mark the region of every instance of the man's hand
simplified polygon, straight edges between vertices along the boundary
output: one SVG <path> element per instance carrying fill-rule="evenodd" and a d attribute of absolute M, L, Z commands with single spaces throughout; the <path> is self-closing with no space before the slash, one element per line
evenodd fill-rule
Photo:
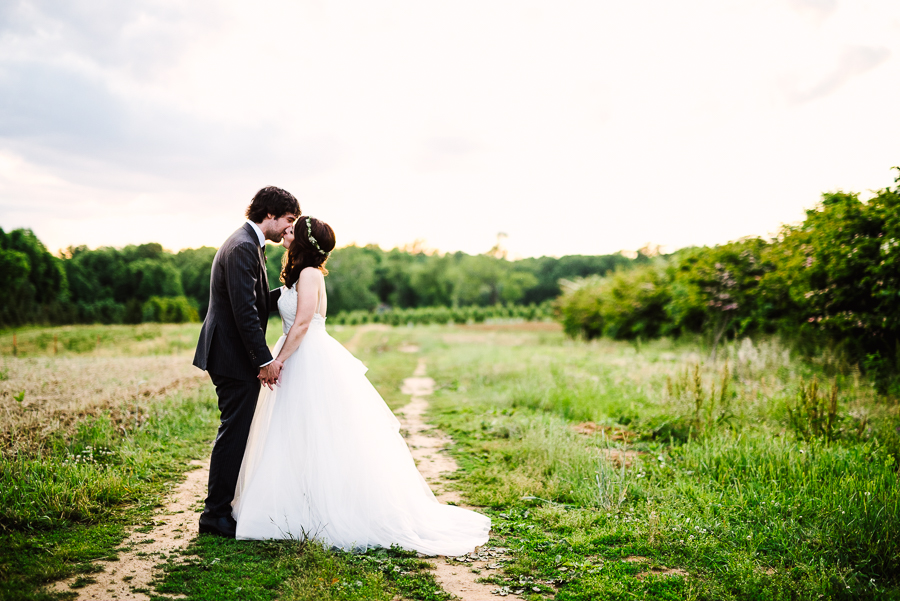
<path fill-rule="evenodd" d="M 271 389 L 277 384 L 280 377 L 280 374 L 283 368 L 283 363 L 277 360 L 276 360 L 261 368 L 259 373 L 258 378 L 262 383 L 264 385 Z"/>

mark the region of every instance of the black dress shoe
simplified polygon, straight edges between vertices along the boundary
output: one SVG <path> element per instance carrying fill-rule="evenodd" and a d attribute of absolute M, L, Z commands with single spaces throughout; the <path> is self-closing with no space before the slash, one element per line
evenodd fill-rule
<path fill-rule="evenodd" d="M 213 517 L 202 513 L 199 522 L 199 532 L 202 534 L 212 534 L 234 539 L 236 531 L 236 521 L 230 516 Z"/>

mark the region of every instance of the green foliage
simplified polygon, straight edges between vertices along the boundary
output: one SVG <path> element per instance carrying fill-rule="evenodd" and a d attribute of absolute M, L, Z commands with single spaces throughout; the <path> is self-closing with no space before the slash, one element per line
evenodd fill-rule
<path fill-rule="evenodd" d="M 508 261 L 500 254 L 469 255 L 461 252 L 446 254 L 429 254 L 415 248 L 384 251 L 373 245 L 363 247 L 350 246 L 334 250 L 328 264 L 330 274 L 326 281 L 329 292 L 329 306 L 332 314 L 350 311 L 371 311 L 377 307 L 386 307 L 407 309 L 435 306 L 456 307 L 509 305 L 540 305 L 555 298 L 560 292 L 559 279 L 594 274 L 605 274 L 618 265 L 631 264 L 631 260 L 620 254 L 591 257 L 573 256 L 558 258 L 546 257 Z"/>
<path fill-rule="evenodd" d="M 144 304 L 142 310 L 142 321 L 147 322 L 174 323 L 199 322 L 199 317 L 197 311 L 192 305 L 189 299 L 183 296 L 175 297 L 160 297 L 152 296 Z"/>
<path fill-rule="evenodd" d="M 181 283 L 185 296 L 194 301 L 201 317 L 205 316 L 208 309 L 211 267 L 216 251 L 214 247 L 203 247 L 195 249 L 183 249 L 174 256 L 174 264 L 180 272 Z"/>
<path fill-rule="evenodd" d="M 52 256 L 31 230 L 19 229 L 6 233 L 0 227 L 0 326 L 47 320 L 61 317 L 60 303 L 67 299 L 68 291 L 67 278 L 60 259 Z"/>
<path fill-rule="evenodd" d="M 529 305 L 499 304 L 492 306 L 447 307 L 443 306 L 411 308 L 386 308 L 375 311 L 345 311 L 329 317 L 330 323 L 337 325 L 356 325 L 370 323 L 380 323 L 394 326 L 407 325 L 445 324 L 452 323 L 461 324 L 503 320 L 541 321 L 553 318 L 553 310 L 551 302 L 537 306 Z"/>
<path fill-rule="evenodd" d="M 269 288 L 273 290 L 281 286 L 282 282 L 280 280 L 283 260 L 287 250 L 281 245 L 267 244 L 266 249 L 266 266 Z M 209 263 L 210 267 L 215 253 L 215 249 L 210 248 Z M 207 296 L 208 298 L 209 269 L 207 267 Z M 185 253 L 190 251 L 181 251 Z"/>
<path fill-rule="evenodd" d="M 372 290 L 375 280 L 376 261 L 372 249 L 349 246 L 334 252 L 328 261 L 329 276 L 326 280 L 326 285 L 331 312 L 361 310 L 372 310 L 380 301 Z"/>
<path fill-rule="evenodd" d="M 714 357 L 721 340 L 749 334 L 779 333 L 812 355 L 824 347 L 861 367 L 875 379 L 882 393 L 900 394 L 900 226 L 900 187 L 881 190 L 871 199 L 863 203 L 855 193 L 828 193 L 799 226 L 785 226 L 773 241 L 749 238 L 710 248 L 689 248 L 607 276 L 582 279 L 572 283 L 557 303 L 566 333 L 588 339 L 603 336 L 625 339 L 691 333 L 705 335 Z"/>
<path fill-rule="evenodd" d="M 210 270 L 217 249 L 206 247 L 170 253 L 157 243 L 90 249 L 85 246 L 70 247 L 58 258 L 51 256 L 29 230 L 16 230 L 8 234 L 0 230 L 0 326 L 19 326 L 29 323 L 133 323 L 171 319 L 177 322 L 205 317 L 209 299 Z M 500 250 L 481 255 L 427 253 L 416 247 L 385 251 L 374 245 L 362 247 L 353 245 L 335 250 L 327 263 L 330 274 L 326 281 L 331 313 L 399 311 L 432 307 L 482 307 L 485 313 L 461 315 L 458 309 L 430 310 L 410 316 L 416 323 L 481 321 L 500 317 L 492 307 L 541 306 L 559 294 L 559 278 L 606 273 L 615 267 L 631 264 L 631 260 L 619 254 L 594 257 L 578 256 L 507 261 Z M 285 250 L 281 245 L 268 244 L 266 264 L 270 289 L 281 285 L 280 276 Z M 402 313 L 390 314 L 384 323 L 409 322 Z M 187 298 L 192 311 L 179 300 L 159 301 L 163 299 Z M 349 320 L 379 321 L 359 314 Z"/>
<path fill-rule="evenodd" d="M 671 293 L 663 263 L 655 262 L 634 267 L 629 270 L 621 270 L 605 277 L 584 279 L 570 284 L 568 294 L 563 297 L 559 305 L 565 331 L 571 335 L 580 335 L 588 339 L 604 336 L 629 340 L 656 337 L 666 332 L 668 319 L 666 310 L 671 300 Z"/>

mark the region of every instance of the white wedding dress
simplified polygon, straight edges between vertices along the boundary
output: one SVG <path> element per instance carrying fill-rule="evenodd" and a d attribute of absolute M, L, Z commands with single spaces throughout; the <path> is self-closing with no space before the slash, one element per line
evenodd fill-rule
<path fill-rule="evenodd" d="M 317 313 L 298 349 L 285 362 L 280 385 L 273 390 L 262 387 L 243 460 L 233 506 L 237 539 L 275 539 L 311 537 L 347 551 L 395 545 L 427 555 L 461 555 L 488 541 L 490 519 L 473 511 L 439 503 L 418 471 L 399 429 L 399 422 L 364 375 L 367 368 L 326 332 L 325 318 Z M 297 312 L 297 292 L 286 287 L 278 302 L 285 335 L 293 323 Z M 281 336 L 272 354 L 276 357 L 287 336 Z"/>

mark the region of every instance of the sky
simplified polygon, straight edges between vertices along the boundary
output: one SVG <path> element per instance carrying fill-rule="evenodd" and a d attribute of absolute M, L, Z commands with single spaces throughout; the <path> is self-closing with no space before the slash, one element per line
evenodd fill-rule
<path fill-rule="evenodd" d="M 441 251 L 486 252 L 503 232 L 510 257 L 608 253 L 659 244 L 666 250 L 776 233 L 781 224 L 799 222 L 825 191 L 846 190 L 863 194 L 892 185 L 900 157 L 900 8 L 897 0 L 601 0 L 549 2 L 482 0 L 343 1 L 7 0 L 0 2 L 0 228 L 31 228 L 53 252 L 74 245 L 100 246 L 160 242 L 169 250 L 219 244 L 243 222 L 243 212 L 256 190 L 268 184 L 286 188 L 299 199 L 302 211 L 331 223 L 340 245 L 376 243 L 385 248 L 413 244 Z"/>

